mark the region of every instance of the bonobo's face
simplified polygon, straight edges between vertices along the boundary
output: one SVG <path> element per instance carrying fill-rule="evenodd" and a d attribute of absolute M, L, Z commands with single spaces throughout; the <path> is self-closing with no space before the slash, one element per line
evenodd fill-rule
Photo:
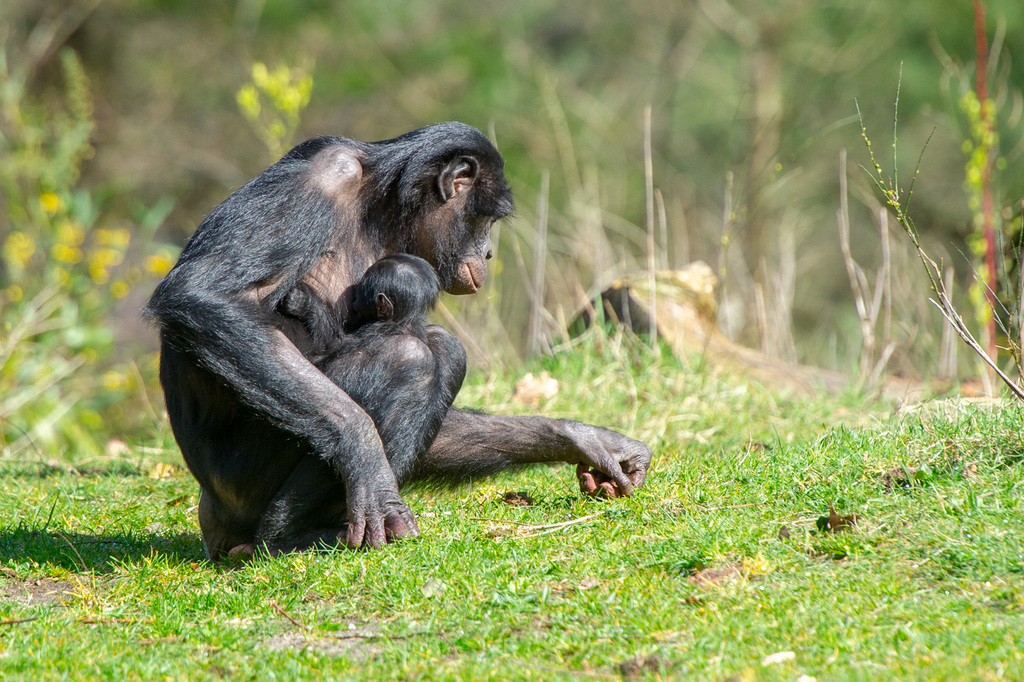
<path fill-rule="evenodd" d="M 494 221 L 491 217 L 474 216 L 458 226 L 453 226 L 454 229 L 464 228 L 461 241 L 460 258 L 449 264 L 450 272 L 438 272 L 445 291 L 457 295 L 474 294 L 482 287 L 487 277 L 487 262 L 492 256 L 490 233 Z"/>
<path fill-rule="evenodd" d="M 482 287 L 487 277 L 487 261 L 493 256 L 490 235 L 493 224 L 511 212 L 511 198 L 504 186 L 504 177 L 501 176 L 501 193 L 496 196 L 490 194 L 486 185 L 481 184 L 466 188 L 424 218 L 416 245 L 416 253 L 435 267 L 443 290 L 454 295 L 474 294 Z"/>

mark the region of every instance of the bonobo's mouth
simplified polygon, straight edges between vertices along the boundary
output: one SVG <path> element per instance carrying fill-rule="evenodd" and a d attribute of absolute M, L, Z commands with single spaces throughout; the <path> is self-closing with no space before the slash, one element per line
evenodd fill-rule
<path fill-rule="evenodd" d="M 470 263 L 466 262 L 460 265 L 451 284 L 446 290 L 449 293 L 455 295 L 469 295 L 477 293 L 480 288 L 483 284 L 486 278 L 486 267 L 474 269 Z"/>
<path fill-rule="evenodd" d="M 486 269 L 482 267 L 478 273 L 468 263 L 463 265 L 468 274 L 468 280 L 473 292 L 476 293 L 483 284 L 486 277 Z"/>

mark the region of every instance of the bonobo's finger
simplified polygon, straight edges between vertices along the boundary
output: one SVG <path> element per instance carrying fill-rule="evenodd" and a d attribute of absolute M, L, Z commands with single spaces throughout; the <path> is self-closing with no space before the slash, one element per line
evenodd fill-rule
<path fill-rule="evenodd" d="M 627 496 L 631 496 L 633 491 L 633 485 L 631 480 L 628 475 L 620 469 L 612 473 L 616 489 L 614 497 Z"/>
<path fill-rule="evenodd" d="M 617 464 L 610 472 L 601 471 L 600 482 L 604 491 L 603 496 L 615 498 L 623 496 L 630 496 L 632 493 L 633 485 L 629 478 Z"/>
<path fill-rule="evenodd" d="M 576 472 L 581 492 L 586 495 L 591 496 L 596 494 L 598 487 L 597 483 L 588 465 L 584 463 L 577 464 Z"/>
<path fill-rule="evenodd" d="M 629 479 L 632 483 L 634 488 L 638 488 L 643 486 L 647 473 L 647 468 L 639 469 L 628 474 Z"/>
<path fill-rule="evenodd" d="M 387 542 L 392 542 L 405 537 L 415 537 L 419 536 L 420 532 L 414 518 L 409 514 L 394 515 L 386 517 L 385 522 L 385 533 Z"/>
<path fill-rule="evenodd" d="M 366 522 L 364 517 L 361 515 L 348 524 L 348 531 L 346 540 L 346 544 L 349 549 L 357 550 L 362 546 L 365 530 Z"/>
<path fill-rule="evenodd" d="M 366 531 L 364 537 L 364 546 L 373 549 L 377 549 L 383 546 L 386 542 L 386 536 L 383 516 L 374 513 L 369 516 L 366 525 Z"/>

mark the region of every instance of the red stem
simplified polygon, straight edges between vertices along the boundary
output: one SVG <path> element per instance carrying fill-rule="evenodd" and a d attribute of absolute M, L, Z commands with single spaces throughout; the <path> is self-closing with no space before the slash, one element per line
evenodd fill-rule
<path fill-rule="evenodd" d="M 990 306 L 991 314 L 987 327 L 988 337 L 988 352 L 994 361 L 997 357 L 996 332 L 995 316 L 997 308 L 995 299 L 996 283 L 996 247 L 993 217 L 994 213 L 991 186 L 991 151 L 982 140 L 985 157 L 982 168 L 981 189 L 981 208 L 983 224 L 983 237 L 986 245 L 984 282 L 986 286 L 986 298 Z M 981 0 L 973 0 L 976 46 L 976 93 L 979 100 L 981 122 L 986 135 L 992 132 L 993 127 L 987 92 L 987 66 L 988 58 L 985 22 L 985 6 Z"/>

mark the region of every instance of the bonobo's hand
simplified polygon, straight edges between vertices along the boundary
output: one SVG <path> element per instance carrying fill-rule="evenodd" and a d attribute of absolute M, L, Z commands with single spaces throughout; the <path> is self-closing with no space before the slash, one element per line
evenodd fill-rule
<path fill-rule="evenodd" d="M 579 451 L 577 474 L 581 491 L 588 495 L 615 498 L 630 495 L 635 487 L 642 486 L 651 462 L 651 451 L 645 444 L 610 430 L 568 421 L 565 428 Z"/>
<path fill-rule="evenodd" d="M 349 486 L 347 500 L 349 521 L 347 533 L 343 532 L 341 538 L 350 549 L 368 548 L 379 548 L 386 543 L 405 537 L 417 537 L 420 533 L 411 509 L 405 504 L 397 490 L 397 486 L 392 482 L 391 486 L 386 485 L 382 488 L 373 488 L 361 485 Z"/>

